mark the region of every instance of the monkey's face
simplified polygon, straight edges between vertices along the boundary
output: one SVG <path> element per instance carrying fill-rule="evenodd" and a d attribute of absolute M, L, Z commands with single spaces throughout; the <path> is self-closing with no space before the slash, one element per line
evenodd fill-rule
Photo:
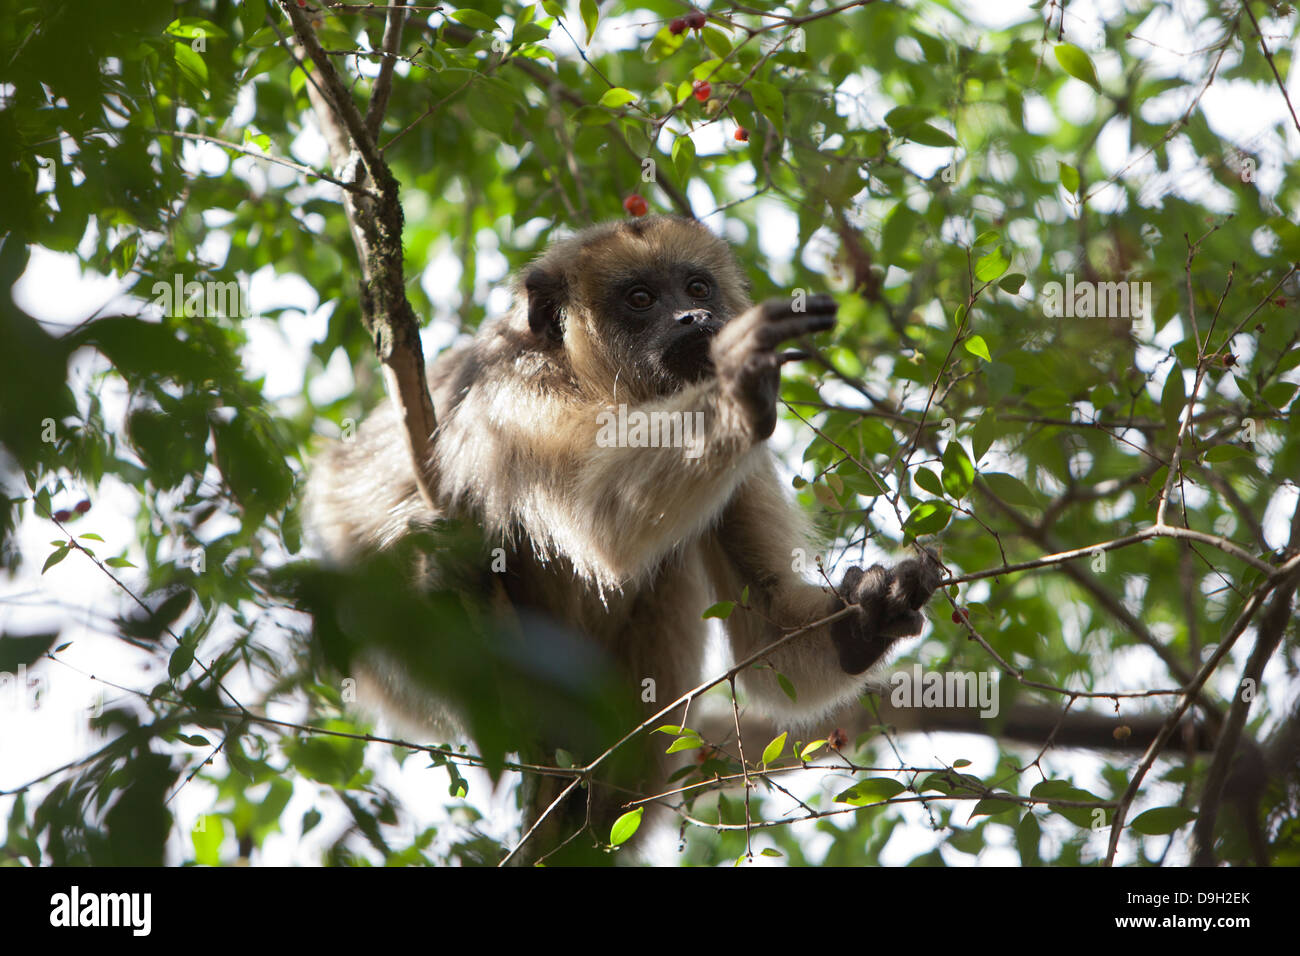
<path fill-rule="evenodd" d="M 553 247 L 525 278 L 531 328 L 563 347 L 578 378 L 600 390 L 636 398 L 667 394 L 711 374 L 710 342 L 724 323 L 748 307 L 745 283 L 729 246 L 698 223 L 664 216 L 602 226 Z"/>
<path fill-rule="evenodd" d="M 702 378 L 711 372 L 710 341 L 730 315 L 719 291 L 719 280 L 702 263 L 677 261 L 639 270 L 604 285 L 599 294 L 601 300 L 592 311 L 603 326 L 608 343 L 623 357 L 624 368 L 640 365 L 642 373 L 654 379 L 665 392 Z"/>

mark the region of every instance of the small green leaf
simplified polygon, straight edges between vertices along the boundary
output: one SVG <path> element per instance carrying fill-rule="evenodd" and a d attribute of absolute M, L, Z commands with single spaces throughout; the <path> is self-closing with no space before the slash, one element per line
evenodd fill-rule
<path fill-rule="evenodd" d="M 968 493 L 974 481 L 974 467 L 961 444 L 955 440 L 947 442 L 943 455 L 943 488 L 953 499 L 960 499 Z"/>
<path fill-rule="evenodd" d="M 132 568 L 136 567 L 134 564 L 125 558 L 119 557 L 110 557 L 105 560 L 105 564 L 115 568 L 128 567 Z"/>
<path fill-rule="evenodd" d="M 665 753 L 670 754 L 703 746 L 703 740 L 698 736 L 683 736 L 678 738 L 666 749 Z"/>
<path fill-rule="evenodd" d="M 769 847 L 763 849 L 759 854 L 766 857 L 775 857 L 779 858 L 784 856 L 784 854 L 778 850 Z"/>
<path fill-rule="evenodd" d="M 589 43 L 598 23 L 599 15 L 598 6 L 596 0 L 581 0 L 580 5 L 580 15 L 586 29 L 586 42 Z"/>
<path fill-rule="evenodd" d="M 1019 805 L 1011 801 L 996 799 L 983 799 L 978 802 L 970 814 L 971 818 L 982 815 L 998 815 L 1016 809 Z"/>
<path fill-rule="evenodd" d="M 971 354 L 980 358 L 987 362 L 991 360 L 991 356 L 987 345 L 984 339 L 978 333 L 970 336 L 965 340 L 964 345 L 965 349 Z"/>
<path fill-rule="evenodd" d="M 635 93 L 622 87 L 615 87 L 605 91 L 598 104 L 607 108 L 615 109 L 636 101 L 637 97 Z"/>
<path fill-rule="evenodd" d="M 1013 295 L 1018 293 L 1023 286 L 1027 279 L 1025 275 L 1020 273 L 1012 273 L 1002 277 L 998 282 L 999 288 L 1008 293 Z"/>
<path fill-rule="evenodd" d="M 489 33 L 497 31 L 499 26 L 496 20 L 482 11 L 469 8 L 464 8 L 451 13 L 451 19 L 473 29 Z"/>
<path fill-rule="evenodd" d="M 906 790 L 905 786 L 898 781 L 887 777 L 875 777 L 862 780 L 835 797 L 833 801 L 858 806 L 878 803 L 888 800 Z"/>
<path fill-rule="evenodd" d="M 822 739 L 811 742 L 804 746 L 799 755 L 801 760 L 806 760 L 813 754 L 826 745 L 827 740 Z"/>
<path fill-rule="evenodd" d="M 171 654 L 168 665 L 169 676 L 174 680 L 186 672 L 193 662 L 194 658 L 194 651 L 192 646 L 182 642 Z"/>
<path fill-rule="evenodd" d="M 784 674 L 776 673 L 776 678 L 781 689 L 792 701 L 797 701 L 797 695 L 793 683 Z"/>
<path fill-rule="evenodd" d="M 1080 184 L 1080 177 L 1078 171 L 1072 166 L 1058 160 L 1058 169 L 1060 182 L 1067 192 L 1074 193 L 1078 192 Z"/>
<path fill-rule="evenodd" d="M 704 611 L 702 615 L 702 619 L 715 618 L 725 620 L 730 616 L 735 606 L 735 602 L 729 601 L 721 601 L 716 603 Z"/>
<path fill-rule="evenodd" d="M 912 510 L 904 524 L 905 530 L 914 535 L 934 534 L 946 527 L 951 517 L 952 510 L 950 506 L 942 502 L 923 502 Z"/>
<path fill-rule="evenodd" d="M 762 764 L 767 765 L 778 759 L 783 752 L 788 735 L 788 732 L 783 732 L 769 743 L 763 751 L 761 759 Z"/>
<path fill-rule="evenodd" d="M 1099 83 L 1095 67 L 1088 54 L 1080 48 L 1072 44 L 1066 43 L 1060 43 L 1055 48 L 1054 52 L 1059 64 L 1069 75 L 1090 85 L 1095 89 L 1099 89 Z"/>
<path fill-rule="evenodd" d="M 612 826 L 609 841 L 612 846 L 617 846 L 623 844 L 637 832 L 644 814 L 644 806 L 620 816 Z"/>
<path fill-rule="evenodd" d="M 1002 276 L 1011 265 L 1000 246 L 992 252 L 980 258 L 976 263 L 974 273 L 976 279 L 982 282 L 990 282 Z"/>
<path fill-rule="evenodd" d="M 61 544 L 56 550 L 49 555 L 42 568 L 42 574 L 65 559 L 70 550 L 70 546 L 66 544 Z"/>
<path fill-rule="evenodd" d="M 685 181 L 688 177 L 689 170 L 696 157 L 696 148 L 691 138 L 687 135 L 679 135 L 673 142 L 671 153 L 674 169 L 678 179 Z"/>
<path fill-rule="evenodd" d="M 1129 828 L 1146 835 L 1161 835 L 1171 833 L 1195 819 L 1196 813 L 1183 807 L 1171 806 L 1147 810 L 1132 821 Z"/>
<path fill-rule="evenodd" d="M 86 540 L 93 540 L 103 542 L 104 540 L 102 537 L 95 533 L 87 533 L 77 536 L 81 539 Z"/>
<path fill-rule="evenodd" d="M 926 491 L 938 497 L 943 497 L 944 493 L 942 484 L 937 474 L 927 468 L 918 468 L 913 474 L 913 480 L 916 485 Z"/>
<path fill-rule="evenodd" d="M 1223 444 L 1210 448 L 1204 455 L 1205 460 L 1212 463 L 1232 460 L 1243 457 L 1248 457 L 1251 453 L 1239 445 Z"/>

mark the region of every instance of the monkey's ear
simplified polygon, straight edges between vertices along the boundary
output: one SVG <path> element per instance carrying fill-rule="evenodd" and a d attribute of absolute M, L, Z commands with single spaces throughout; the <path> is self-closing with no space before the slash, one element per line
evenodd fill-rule
<path fill-rule="evenodd" d="M 567 290 L 562 276 L 540 267 L 528 271 L 523 285 L 528 296 L 528 320 L 530 329 L 534 334 L 557 342 L 562 339 L 562 312 Z"/>

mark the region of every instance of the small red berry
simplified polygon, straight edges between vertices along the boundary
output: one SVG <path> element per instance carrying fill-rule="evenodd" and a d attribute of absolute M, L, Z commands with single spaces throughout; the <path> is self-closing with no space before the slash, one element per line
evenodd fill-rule
<path fill-rule="evenodd" d="M 70 519 L 72 512 L 65 509 L 62 509 L 55 512 L 54 517 L 55 520 L 61 522 L 65 522 Z"/>
<path fill-rule="evenodd" d="M 682 18 L 675 18 L 669 22 L 670 33 L 675 36 L 684 33 L 687 28 L 687 22 Z"/>
<path fill-rule="evenodd" d="M 748 142 L 749 138 L 749 132 L 744 126 L 738 126 L 734 132 L 734 139 L 740 142 Z"/>
<path fill-rule="evenodd" d="M 690 28 L 697 31 L 702 30 L 707 23 L 707 19 L 705 14 L 699 11 L 693 11 L 685 17 L 686 25 Z"/>
<path fill-rule="evenodd" d="M 964 620 L 969 620 L 969 612 L 965 609 L 957 609 L 952 612 L 951 619 L 954 623 L 960 623 Z"/>
<path fill-rule="evenodd" d="M 1274 305 L 1278 307 L 1284 307 L 1287 303 L 1287 299 L 1284 297 L 1279 297 L 1274 300 Z"/>
<path fill-rule="evenodd" d="M 648 202 L 641 196 L 635 193 L 630 195 L 625 199 L 623 204 L 626 211 L 631 215 L 635 217 L 645 216 L 648 211 Z"/>
<path fill-rule="evenodd" d="M 89 500 L 83 500 L 76 505 L 74 510 L 79 514 L 85 514 L 90 510 L 91 504 Z"/>
<path fill-rule="evenodd" d="M 703 80 L 695 80 L 692 87 L 694 97 L 701 102 L 705 102 L 710 98 L 712 91 L 710 83 Z"/>

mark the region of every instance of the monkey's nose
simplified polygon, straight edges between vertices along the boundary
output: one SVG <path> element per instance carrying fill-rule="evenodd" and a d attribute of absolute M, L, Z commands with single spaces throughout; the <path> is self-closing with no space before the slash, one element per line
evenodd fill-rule
<path fill-rule="evenodd" d="M 680 313 L 674 318 L 679 325 L 687 326 L 707 323 L 711 318 L 711 313 L 706 310 L 693 310 Z"/>

